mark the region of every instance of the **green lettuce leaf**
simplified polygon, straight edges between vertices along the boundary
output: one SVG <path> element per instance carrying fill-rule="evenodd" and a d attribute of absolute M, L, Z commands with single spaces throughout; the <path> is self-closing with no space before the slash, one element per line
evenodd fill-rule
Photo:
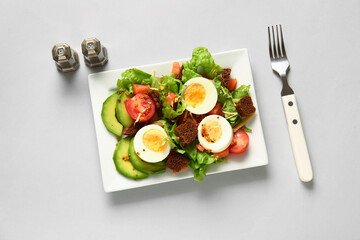
<path fill-rule="evenodd" d="M 190 159 L 190 161 L 189 166 L 194 169 L 194 179 L 197 181 L 202 181 L 204 177 L 205 175 L 206 177 L 206 169 L 208 165 L 215 163 L 220 163 L 226 161 L 226 159 L 224 158 L 217 159 L 212 155 L 206 152 L 199 152 L 196 147 L 199 141 L 195 140 L 194 141 L 184 148 L 184 149 L 186 153 L 185 153 Z"/>
<path fill-rule="evenodd" d="M 189 80 L 196 77 L 201 77 L 201 75 L 188 68 L 185 68 L 185 66 L 182 72 L 182 79 L 183 83 L 184 83 Z"/>
<path fill-rule="evenodd" d="M 232 97 L 235 99 L 240 99 L 244 97 L 245 96 L 249 95 L 249 93 L 250 85 L 241 85 L 241 86 L 232 92 Z"/>
<path fill-rule="evenodd" d="M 194 180 L 201 182 L 206 175 L 205 170 L 206 172 L 206 167 L 208 166 L 204 165 L 201 165 L 199 168 L 195 169 L 194 170 Z"/>
<path fill-rule="evenodd" d="M 133 69 L 129 69 L 127 70 L 121 74 L 122 78 L 128 79 L 134 83 L 143 84 L 151 84 L 151 79 L 150 81 L 151 74 L 145 72 L 141 70 L 134 68 Z"/>
<path fill-rule="evenodd" d="M 240 117 L 232 100 L 232 98 L 227 98 L 223 103 L 222 111 L 224 112 L 224 116 L 229 122 L 232 127 L 233 127 L 240 122 Z"/>
<path fill-rule="evenodd" d="M 171 120 L 179 116 L 184 112 L 186 108 L 186 104 L 180 96 L 181 92 L 182 92 L 184 87 L 182 82 L 174 77 L 174 75 L 169 75 L 171 76 L 164 75 L 161 80 L 159 91 L 160 95 L 160 99 L 162 102 L 162 113 L 164 118 L 167 119 Z M 166 96 L 167 92 L 172 92 L 176 94 L 178 98 L 177 107 L 174 111 L 173 107 L 166 101 Z"/>
<path fill-rule="evenodd" d="M 162 102 L 162 112 L 163 116 L 165 119 L 169 119 L 171 120 L 179 116 L 184 112 L 186 108 L 186 104 L 184 100 L 180 97 L 178 97 L 177 109 L 175 111 L 173 108 L 167 101 L 166 103 L 166 97 L 162 92 L 160 95 L 160 98 Z"/>
<path fill-rule="evenodd" d="M 143 84 L 148 84 L 152 87 L 153 87 L 157 88 L 159 85 L 158 81 L 159 82 L 158 78 L 154 77 L 148 73 L 145 72 L 141 70 L 135 68 L 131 69 L 128 69 L 121 74 L 121 79 L 118 79 L 117 84 L 118 90 L 123 90 L 128 91 L 133 94 L 132 83 Z"/>
<path fill-rule="evenodd" d="M 131 93 L 133 93 L 132 85 L 132 81 L 128 79 L 122 78 L 124 79 L 118 79 L 117 83 L 117 87 L 119 91 L 122 90 L 127 91 Z"/>
<path fill-rule="evenodd" d="M 183 65 L 184 68 L 182 72 L 182 81 L 185 82 L 192 78 L 199 77 L 201 77 L 201 74 L 205 74 L 207 76 L 212 79 L 220 76 L 222 70 L 223 70 L 219 65 L 215 64 L 214 60 L 207 48 L 203 47 L 198 47 L 193 50 L 192 57 L 190 61 L 191 62 L 184 62 Z"/>
<path fill-rule="evenodd" d="M 183 86 L 183 83 L 179 80 L 174 77 L 175 76 L 170 76 L 164 75 L 161 83 L 162 87 L 164 87 L 166 92 L 172 92 L 178 94 L 180 94 Z"/>
<path fill-rule="evenodd" d="M 233 127 L 241 121 L 240 117 L 236 109 L 235 104 L 234 104 L 232 95 L 229 90 L 225 87 L 222 86 L 219 77 L 216 77 L 213 81 L 218 93 L 218 101 L 222 103 L 222 111 L 224 112 L 224 116 L 229 122 L 232 127 Z"/>
<path fill-rule="evenodd" d="M 215 64 L 214 60 L 207 48 L 203 47 L 198 47 L 193 50 L 192 57 L 190 61 L 190 69 L 198 73 L 203 73 L 212 79 L 219 75 L 220 75 L 221 71 L 223 70 L 219 65 Z"/>
<path fill-rule="evenodd" d="M 245 126 L 244 126 L 240 128 L 246 132 L 251 133 L 252 133 L 252 129 L 248 128 Z"/>
<path fill-rule="evenodd" d="M 169 121 L 165 120 L 158 120 L 157 123 L 161 123 L 163 126 L 163 127 L 169 138 L 169 142 L 171 149 L 178 148 L 179 145 L 180 147 L 180 141 L 181 140 L 177 139 L 177 136 L 174 130 L 177 126 L 177 124 L 175 123 L 170 123 Z"/>

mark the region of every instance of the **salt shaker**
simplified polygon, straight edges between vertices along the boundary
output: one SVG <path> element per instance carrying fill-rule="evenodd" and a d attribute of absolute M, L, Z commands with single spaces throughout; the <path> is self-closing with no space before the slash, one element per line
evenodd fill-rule
<path fill-rule="evenodd" d="M 106 64 L 108 60 L 108 56 L 106 47 L 102 45 L 98 39 L 93 37 L 94 38 L 88 38 L 84 40 L 83 41 L 81 45 L 85 63 L 90 67 L 95 67 L 102 66 Z"/>
<path fill-rule="evenodd" d="M 68 72 L 75 71 L 79 66 L 79 61 L 77 52 L 71 48 L 68 44 L 64 43 L 59 43 L 61 44 L 55 44 L 52 49 L 52 55 L 55 62 L 56 66 L 60 71 L 64 72 Z"/>

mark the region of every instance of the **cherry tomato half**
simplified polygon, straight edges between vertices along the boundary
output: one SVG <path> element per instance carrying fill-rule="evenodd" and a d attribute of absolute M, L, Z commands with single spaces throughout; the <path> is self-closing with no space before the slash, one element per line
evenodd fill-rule
<path fill-rule="evenodd" d="M 200 143 L 196 145 L 196 148 L 199 149 L 197 150 L 201 152 L 205 151 L 205 149 Z"/>
<path fill-rule="evenodd" d="M 222 111 L 222 106 L 220 102 L 217 102 L 215 106 L 212 110 L 207 113 L 207 115 L 220 115 Z"/>
<path fill-rule="evenodd" d="M 249 143 L 249 137 L 247 133 L 244 130 L 240 129 L 236 131 L 233 136 L 233 140 L 229 148 L 229 151 L 232 153 L 240 153 L 244 152 L 247 148 Z"/>
<path fill-rule="evenodd" d="M 144 94 L 148 93 L 149 90 L 150 92 L 150 85 L 146 84 L 139 84 L 133 83 L 132 86 L 134 94 L 142 93 Z"/>
<path fill-rule="evenodd" d="M 214 157 L 219 158 L 223 158 L 229 155 L 229 148 L 225 149 L 224 151 L 216 153 L 213 154 Z"/>
<path fill-rule="evenodd" d="M 143 122 L 147 121 L 154 115 L 155 111 L 155 104 L 153 100 L 147 95 L 142 93 L 138 93 L 133 97 L 125 102 L 125 106 L 127 111 L 131 117 L 132 119 L 140 121 L 138 122 Z"/>
<path fill-rule="evenodd" d="M 172 92 L 168 92 L 166 96 L 166 100 L 170 105 L 171 106 L 173 107 L 177 96 L 176 95 L 176 94 Z"/>
<path fill-rule="evenodd" d="M 174 62 L 172 67 L 172 71 L 171 72 L 175 74 L 180 74 L 181 70 L 181 66 L 180 66 L 179 62 Z"/>
<path fill-rule="evenodd" d="M 237 79 L 230 79 L 228 87 L 229 92 L 230 91 L 234 91 L 236 88 L 237 83 Z"/>

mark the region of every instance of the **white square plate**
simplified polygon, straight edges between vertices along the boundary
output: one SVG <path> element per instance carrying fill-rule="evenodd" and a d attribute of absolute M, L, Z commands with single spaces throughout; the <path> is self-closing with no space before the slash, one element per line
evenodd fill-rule
<path fill-rule="evenodd" d="M 193 178 L 193 170 L 189 167 L 184 171 L 178 174 L 173 174 L 171 170 L 167 169 L 165 173 L 152 175 L 145 179 L 141 180 L 132 180 L 124 177 L 116 171 L 112 158 L 117 141 L 115 136 L 107 131 L 102 121 L 101 116 L 102 105 L 106 98 L 116 89 L 117 83 L 117 79 L 121 78 L 121 73 L 129 68 L 122 69 L 91 74 L 88 76 L 90 92 L 97 138 L 100 161 L 103 183 L 105 192 L 110 192 L 124 190 L 189 178 Z M 213 55 L 215 62 L 224 68 L 232 68 L 231 77 L 238 79 L 238 85 L 245 84 L 251 84 L 250 94 L 258 113 L 247 123 L 247 127 L 252 128 L 252 133 L 249 134 L 250 140 L 248 149 L 243 154 L 231 154 L 227 157 L 228 161 L 224 163 L 210 165 L 207 169 L 207 175 L 248 168 L 266 165 L 268 164 L 268 158 L 260 119 L 260 115 L 256 97 L 247 49 L 240 49 L 214 54 Z M 156 69 L 156 76 L 170 75 L 173 61 L 182 62 L 190 60 L 188 59 L 181 59 L 167 62 L 135 67 L 149 73 Z M 207 181 L 205 176 L 203 181 Z"/>

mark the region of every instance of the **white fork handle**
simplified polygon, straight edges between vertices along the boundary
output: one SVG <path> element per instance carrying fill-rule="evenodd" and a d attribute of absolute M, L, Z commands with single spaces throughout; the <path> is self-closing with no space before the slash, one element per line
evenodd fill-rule
<path fill-rule="evenodd" d="M 295 159 L 299 177 L 303 182 L 308 182 L 312 180 L 313 174 L 309 155 L 304 135 L 297 105 L 295 95 L 293 94 L 291 95 L 283 96 L 282 101 L 287 121 L 289 133 L 291 141 L 293 152 Z"/>

